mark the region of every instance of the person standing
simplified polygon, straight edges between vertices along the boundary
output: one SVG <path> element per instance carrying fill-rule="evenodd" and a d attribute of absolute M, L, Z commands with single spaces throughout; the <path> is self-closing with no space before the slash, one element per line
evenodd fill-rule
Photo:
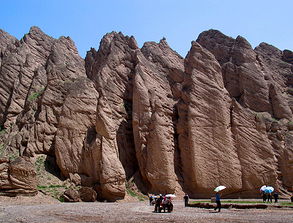
<path fill-rule="evenodd" d="M 216 196 L 215 197 L 217 206 L 214 208 L 215 212 L 218 208 L 218 212 L 222 211 L 221 210 L 221 203 L 220 198 L 221 200 L 220 193 L 218 192 L 216 192 Z"/>
<path fill-rule="evenodd" d="M 149 200 L 150 206 L 154 204 L 152 203 L 153 201 L 153 195 L 150 194 L 149 196 Z"/>
<path fill-rule="evenodd" d="M 157 198 L 155 205 L 155 209 L 154 212 L 161 212 L 161 207 L 160 207 L 163 200 L 163 198 L 162 194 L 158 195 L 161 197 Z"/>
<path fill-rule="evenodd" d="M 267 198 L 267 194 L 264 192 L 262 192 L 263 202 L 266 202 Z"/>
<path fill-rule="evenodd" d="M 272 203 L 272 194 L 270 193 L 268 193 L 267 197 L 267 201 L 271 203 Z"/>
<path fill-rule="evenodd" d="M 188 194 L 186 194 L 184 195 L 184 199 L 185 207 L 187 207 L 188 206 L 189 198 Z"/>
<path fill-rule="evenodd" d="M 274 197 L 275 203 L 279 202 L 278 201 L 278 196 L 279 198 L 278 193 L 276 190 L 273 195 Z"/>

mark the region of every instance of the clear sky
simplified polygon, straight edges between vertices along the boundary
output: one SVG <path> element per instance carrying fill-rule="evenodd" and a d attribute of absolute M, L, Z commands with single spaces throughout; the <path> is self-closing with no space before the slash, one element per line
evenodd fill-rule
<path fill-rule="evenodd" d="M 244 0 L 240 1 L 232 0 L 110 0 L 0 0 L 1 11 L 0 16 L 0 28 L 19 39 L 27 32 L 31 26 L 38 26 L 47 34 L 56 38 L 60 36 L 70 36 L 75 42 L 81 56 L 84 57 L 90 47 L 98 48 L 102 36 L 111 31 L 120 31 L 127 35 L 134 35 L 140 47 L 147 41 L 159 41 L 162 37 L 166 38 L 170 46 L 180 54 L 185 57 L 190 47 L 190 42 L 196 39 L 201 32 L 210 29 L 217 29 L 225 34 L 234 38 L 240 35 L 246 38 L 254 47 L 263 41 L 275 46 L 282 50 L 287 49 L 293 50 L 293 0 Z"/>

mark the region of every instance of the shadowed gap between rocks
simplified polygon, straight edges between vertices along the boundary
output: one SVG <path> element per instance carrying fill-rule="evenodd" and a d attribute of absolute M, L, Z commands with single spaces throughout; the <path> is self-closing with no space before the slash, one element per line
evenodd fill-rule
<path fill-rule="evenodd" d="M 44 161 L 45 170 L 55 176 L 60 179 L 65 180 L 63 176 L 62 178 L 61 171 L 58 166 L 56 161 L 56 157 L 55 156 L 47 155 L 45 162 Z"/>
<path fill-rule="evenodd" d="M 147 193 L 147 189 L 146 185 L 142 180 L 136 155 L 133 131 L 132 120 L 133 88 L 133 78 L 135 74 L 135 67 L 137 62 L 134 59 L 132 62 L 131 72 L 128 76 L 128 81 L 127 86 L 122 96 L 123 100 L 123 105 L 126 113 L 125 116 L 125 120 L 123 120 L 118 128 L 117 133 L 116 139 L 118 148 L 119 155 L 119 159 L 124 169 L 126 177 L 126 182 L 130 182 L 130 183 L 134 182 L 140 191 Z"/>
<path fill-rule="evenodd" d="M 98 136 L 97 132 L 96 131 L 95 126 L 92 126 L 87 129 L 86 134 L 84 137 L 83 147 L 81 151 L 80 158 L 81 156 L 81 161 L 78 168 L 79 172 L 80 180 L 80 184 L 83 186 L 87 186 L 96 187 L 100 184 L 99 183 L 95 177 L 96 176 L 92 176 L 92 173 L 86 173 L 86 171 L 84 171 L 88 168 L 83 165 L 88 165 L 88 163 L 94 162 L 93 158 L 99 158 L 93 156 L 92 150 L 101 149 L 99 148 L 95 148 L 95 142 Z M 97 166 L 92 166 L 93 170 L 90 172 L 96 172 L 100 170 L 94 168 Z M 86 163 L 84 163 L 85 159 L 88 159 Z M 96 163 L 100 162 L 96 159 Z"/>
<path fill-rule="evenodd" d="M 183 175 L 182 164 L 181 155 L 179 147 L 179 135 L 176 128 L 179 118 L 177 103 L 176 103 L 173 108 L 174 115 L 172 118 L 173 123 L 174 123 L 173 127 L 174 135 L 174 165 L 175 173 L 178 179 L 178 182 L 184 192 L 186 189 L 184 185 L 184 180 Z"/>
<path fill-rule="evenodd" d="M 9 95 L 6 106 L 5 107 L 3 113 L 3 118 L 4 119 L 0 120 L 0 124 L 2 127 L 3 125 L 5 129 L 7 126 L 5 126 L 5 123 L 7 119 L 8 111 L 9 108 L 11 104 L 14 91 L 14 88 L 13 88 Z"/>
<path fill-rule="evenodd" d="M 175 81 L 171 78 L 173 76 L 171 75 L 167 75 L 167 79 L 171 88 L 172 94 L 172 98 L 178 101 L 174 104 L 173 109 L 172 119 L 173 127 L 174 147 L 174 168 L 176 176 L 178 180 L 178 182 L 184 192 L 186 189 L 184 185 L 184 179 L 182 167 L 182 162 L 180 150 L 179 145 L 179 135 L 177 131 L 177 126 L 179 119 L 178 105 L 180 102 L 180 98 L 177 98 L 173 88 L 175 84 L 176 84 L 180 83 Z M 176 72 L 180 73 L 183 74 L 179 71 Z M 174 71 L 175 74 L 176 71 Z"/>

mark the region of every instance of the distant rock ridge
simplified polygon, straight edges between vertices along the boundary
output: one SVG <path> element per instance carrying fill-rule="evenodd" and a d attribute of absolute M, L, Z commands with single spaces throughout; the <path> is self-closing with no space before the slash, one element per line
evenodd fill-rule
<path fill-rule="evenodd" d="M 164 37 L 159 43 L 147 42 L 139 49 L 134 37 L 125 36 L 121 33 L 113 32 L 106 34 L 101 41 L 98 51 L 93 48 L 88 51 L 85 60 L 80 57 L 73 41 L 68 37 L 53 38 L 45 34 L 37 27 L 33 27 L 22 39 L 18 40 L 0 29 L 0 154 L 5 155 L 13 153 L 33 159 L 38 154 L 45 154 L 55 159 L 62 176 L 75 184 L 94 189 L 99 200 L 107 200 L 112 201 L 124 198 L 130 183 L 135 185 L 142 193 L 188 193 L 191 197 L 202 198 L 210 197 L 217 185 L 225 185 L 227 197 L 259 197 L 259 188 L 263 185 L 273 185 L 279 193 L 284 195 L 293 190 L 293 114 L 293 72 L 292 51 L 286 50 L 282 51 L 266 43 L 262 43 L 253 49 L 247 40 L 240 36 L 235 39 L 227 36 L 216 30 L 209 30 L 200 34 L 197 40 L 192 42 L 190 50 L 185 59 L 171 49 Z M 23 188 L 22 193 L 35 193 L 34 189 L 30 187 Z M 6 179 L 7 172 L 1 171 L 0 179 Z M 0 191 L 7 190 L 0 183 Z"/>

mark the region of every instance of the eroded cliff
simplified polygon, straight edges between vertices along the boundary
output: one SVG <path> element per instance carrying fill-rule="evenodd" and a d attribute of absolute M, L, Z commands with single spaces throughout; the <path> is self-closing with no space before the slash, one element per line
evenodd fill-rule
<path fill-rule="evenodd" d="M 204 31 L 193 43 L 185 59 L 169 47 L 164 38 L 159 43 L 148 42 L 140 49 L 134 38 L 115 32 L 104 35 L 98 50 L 91 49 L 84 60 L 80 57 L 72 40 L 68 37 L 52 38 L 36 27 L 32 28 L 20 41 L 1 30 L 0 35 L 0 95 L 1 155 L 23 156 L 32 160 L 39 154 L 44 154 L 55 160 L 63 179 L 67 179 L 77 185 L 92 187 L 97 193 L 99 199 L 114 200 L 123 199 L 129 182 L 133 183 L 144 193 L 177 193 L 186 192 L 195 197 L 209 197 L 215 187 L 221 184 L 227 187 L 226 193 L 232 196 L 254 197 L 258 195 L 260 187 L 265 184 L 272 185 L 282 194 L 292 191 L 293 181 L 293 115 L 293 73 L 292 52 L 288 50 L 282 51 L 266 43 L 262 43 L 254 49 L 243 37 L 231 38 L 215 30 Z M 9 183 L 2 183 L 0 189 L 9 191 Z M 3 170 L 0 176 L 5 180 L 8 174 Z M 34 191 L 35 181 L 26 192 Z M 25 187 L 21 192 L 26 193 Z"/>

